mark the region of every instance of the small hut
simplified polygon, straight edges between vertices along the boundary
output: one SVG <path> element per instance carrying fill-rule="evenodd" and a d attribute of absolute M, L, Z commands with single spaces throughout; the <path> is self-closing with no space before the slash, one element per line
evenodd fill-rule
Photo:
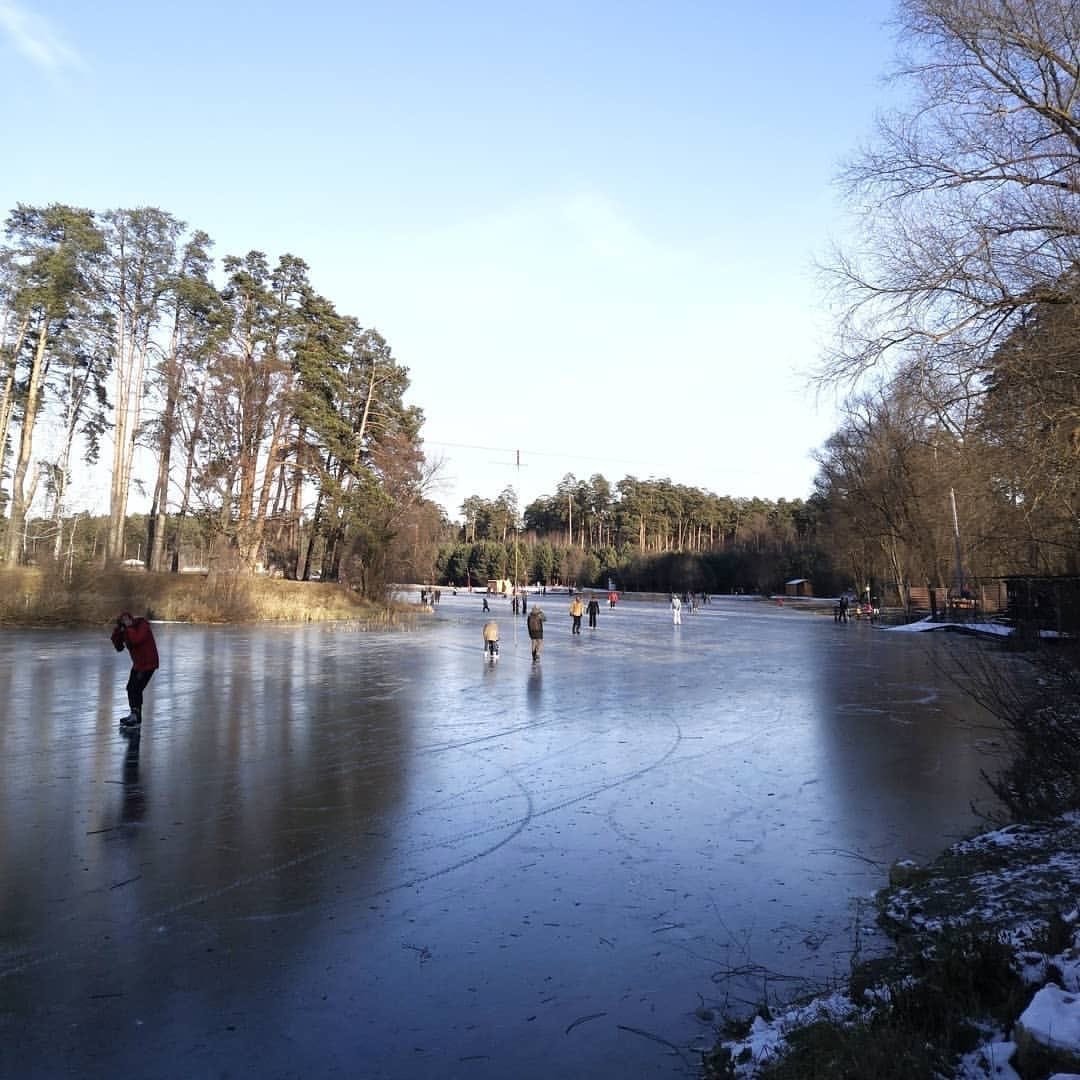
<path fill-rule="evenodd" d="M 810 580 L 805 578 L 797 578 L 785 582 L 784 589 L 786 596 L 797 597 L 813 597 L 812 584 Z"/>

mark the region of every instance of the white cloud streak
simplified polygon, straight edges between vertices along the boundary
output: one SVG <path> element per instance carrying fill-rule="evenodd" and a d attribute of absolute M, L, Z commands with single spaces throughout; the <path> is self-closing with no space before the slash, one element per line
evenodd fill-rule
<path fill-rule="evenodd" d="M 82 61 L 77 51 L 66 43 L 60 34 L 45 18 L 25 10 L 10 0 L 0 0 L 0 34 L 10 42 L 16 50 L 40 68 L 53 73 L 66 69 L 82 68 Z"/>

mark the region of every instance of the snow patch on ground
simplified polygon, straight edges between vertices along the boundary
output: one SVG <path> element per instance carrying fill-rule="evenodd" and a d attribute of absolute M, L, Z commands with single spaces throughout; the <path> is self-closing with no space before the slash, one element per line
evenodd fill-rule
<path fill-rule="evenodd" d="M 1080 911 L 1076 898 L 1080 893 L 1080 813 L 1069 813 L 1051 822 L 1004 827 L 956 844 L 923 873 L 885 893 L 881 916 L 894 934 L 915 933 L 930 937 L 943 929 L 973 927 L 997 933 L 1013 950 L 1016 970 L 1036 992 L 1012 1031 L 988 1031 L 984 1043 L 958 1061 L 954 1075 L 961 1080 L 1020 1080 L 1011 1062 L 1021 1038 L 1080 1059 Z M 826 1018 L 841 1024 L 869 1015 L 876 1004 L 889 1001 L 885 987 L 867 990 L 863 1008 L 838 992 L 792 1008 L 769 1021 L 757 1017 L 747 1037 L 722 1043 L 731 1052 L 736 1076 L 750 1080 L 761 1064 L 785 1052 L 787 1035 L 798 1028 Z M 1069 947 L 1051 955 L 1041 948 L 1053 920 L 1071 933 Z M 1080 1074 L 1057 1073 L 1051 1080 L 1080 1080 Z M 902 879 L 909 880 L 910 863 Z"/>
<path fill-rule="evenodd" d="M 1017 1022 L 1017 1027 L 1043 1046 L 1080 1055 L 1080 996 L 1069 992 L 1052 983 L 1040 988 Z"/>
<path fill-rule="evenodd" d="M 786 1033 L 825 1020 L 840 1024 L 848 1022 L 859 1015 L 860 1011 L 846 994 L 834 993 L 790 1008 L 768 1021 L 760 1016 L 755 1018 L 747 1035 L 742 1039 L 726 1043 L 732 1053 L 736 1077 L 754 1078 L 759 1067 L 783 1053 L 786 1047 Z"/>
<path fill-rule="evenodd" d="M 997 1032 L 992 1038 L 975 1050 L 961 1058 L 954 1075 L 957 1080 L 1022 1080 L 1010 1063 L 1017 1048 L 1015 1043 L 1006 1039 Z"/>
<path fill-rule="evenodd" d="M 1015 627 L 1003 623 L 988 621 L 937 621 L 927 616 L 913 622 L 880 628 L 888 632 L 923 632 L 939 630 L 956 630 L 988 637 L 1006 638 L 1015 634 Z M 1038 632 L 1041 639 L 1056 639 L 1068 636 L 1053 630 L 1043 629 Z"/>

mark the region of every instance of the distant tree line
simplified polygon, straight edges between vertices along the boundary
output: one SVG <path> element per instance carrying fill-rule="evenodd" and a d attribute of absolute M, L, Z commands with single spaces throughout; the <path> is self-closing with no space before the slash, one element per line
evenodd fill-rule
<path fill-rule="evenodd" d="M 56 204 L 39 207 L 19 204 L 7 219 L 0 261 L 0 557 L 9 564 L 47 555 L 40 542 L 47 531 L 51 559 L 73 558 L 79 522 L 68 513 L 73 455 L 95 464 L 106 446 L 110 449 L 108 526 L 95 557 L 115 563 L 129 555 L 128 508 L 137 446 L 154 461 L 151 507 L 141 548 L 149 569 L 179 569 L 187 521 L 197 519 L 204 558 L 234 569 L 269 568 L 291 577 L 308 578 L 316 555 L 320 574 L 375 592 L 397 556 L 392 548 L 405 520 L 422 506 L 428 473 L 420 446 L 421 411 L 404 402 L 409 377 L 379 332 L 344 314 L 312 286 L 305 261 L 286 254 L 273 263 L 260 251 L 223 258 L 216 284 L 210 238 L 157 208 L 92 211 Z M 45 515 L 30 513 L 39 492 L 45 495 Z"/>
<path fill-rule="evenodd" d="M 604 589 L 611 580 L 619 589 L 772 592 L 791 576 L 815 577 L 824 589 L 832 586 L 832 569 L 817 543 L 817 505 L 800 501 L 745 499 L 721 496 L 666 480 L 640 480 L 629 475 L 614 485 L 598 474 L 582 482 L 568 473 L 552 495 L 539 498 L 518 513 L 516 492 L 508 487 L 493 501 L 474 495 L 464 501 L 458 540 L 440 547 L 434 569 L 440 583 L 463 585 L 499 578 L 525 583 L 562 584 Z"/>

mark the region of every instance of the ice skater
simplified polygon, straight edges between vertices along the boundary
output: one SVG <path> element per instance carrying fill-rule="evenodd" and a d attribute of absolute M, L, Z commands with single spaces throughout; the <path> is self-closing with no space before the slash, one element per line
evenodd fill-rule
<path fill-rule="evenodd" d="M 499 653 L 499 632 L 496 620 L 490 620 L 484 623 L 482 634 L 483 632 L 484 649 L 485 655 L 492 661 L 497 660 Z"/>
<path fill-rule="evenodd" d="M 681 613 L 682 603 L 678 594 L 672 594 L 671 601 L 671 605 L 672 621 L 673 625 L 681 625 Z"/>
<path fill-rule="evenodd" d="M 590 595 L 589 602 L 587 606 L 588 622 L 590 629 L 596 629 L 599 610 L 599 604 L 594 595 Z"/>
<path fill-rule="evenodd" d="M 581 630 L 581 622 L 584 611 L 584 606 L 580 597 L 576 595 L 571 602 L 569 610 L 572 620 L 572 634 L 580 634 Z"/>
<path fill-rule="evenodd" d="M 527 628 L 530 639 L 533 662 L 539 661 L 543 646 L 544 627 L 545 617 L 543 610 L 535 604 L 526 619 Z"/>
<path fill-rule="evenodd" d="M 135 616 L 125 611 L 119 615 L 111 635 L 111 641 L 117 652 L 122 652 L 126 647 L 131 657 L 132 667 L 126 686 L 126 690 L 130 712 L 120 720 L 121 727 L 136 728 L 141 725 L 142 716 L 143 692 L 159 665 L 159 656 L 150 623 L 144 618 Z"/>

